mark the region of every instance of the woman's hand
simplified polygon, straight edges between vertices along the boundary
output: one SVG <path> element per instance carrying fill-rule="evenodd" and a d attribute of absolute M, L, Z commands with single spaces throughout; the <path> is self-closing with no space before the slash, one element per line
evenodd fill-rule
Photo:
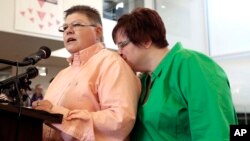
<path fill-rule="evenodd" d="M 32 108 L 37 110 L 41 110 L 45 111 L 50 112 L 53 106 L 51 102 L 47 100 L 36 100 L 38 101 L 34 101 L 32 104 Z"/>

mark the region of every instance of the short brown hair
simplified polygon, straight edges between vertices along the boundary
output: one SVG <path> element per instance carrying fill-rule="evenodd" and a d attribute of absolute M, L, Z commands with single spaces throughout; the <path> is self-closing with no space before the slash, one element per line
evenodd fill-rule
<path fill-rule="evenodd" d="M 168 43 L 166 39 L 166 30 L 163 22 L 159 14 L 154 10 L 147 8 L 135 8 L 131 13 L 127 14 L 124 15 L 119 18 L 117 23 L 113 30 L 112 35 L 114 42 L 116 42 L 116 35 L 118 31 L 120 31 L 129 38 L 132 43 L 136 45 L 140 45 L 150 40 L 157 46 L 161 48 L 168 46 Z"/>
<path fill-rule="evenodd" d="M 101 16 L 100 18 L 100 13 L 94 8 L 84 5 L 75 5 L 77 6 L 73 6 L 65 11 L 64 10 L 65 14 L 65 17 L 63 18 L 65 18 L 71 14 L 76 13 L 80 13 L 86 15 L 91 22 L 94 22 L 91 24 L 98 24 L 102 25 Z"/>

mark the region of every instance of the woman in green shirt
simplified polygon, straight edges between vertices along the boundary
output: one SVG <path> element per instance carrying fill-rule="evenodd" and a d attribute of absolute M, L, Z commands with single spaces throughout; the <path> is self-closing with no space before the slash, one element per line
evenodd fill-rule
<path fill-rule="evenodd" d="M 171 50 L 168 47 L 169 45 L 166 39 L 166 30 L 163 21 L 156 11 L 146 8 L 136 8 L 132 13 L 123 15 L 119 20 L 112 33 L 114 41 L 118 46 L 120 54 L 129 65 L 137 72 L 143 72 L 140 76 L 142 85 L 142 93 L 138 107 L 137 119 L 131 135 L 133 141 L 220 141 L 229 140 L 229 130 L 230 124 L 237 124 L 237 118 L 232 100 L 229 82 L 225 73 L 221 67 L 209 57 L 201 53 L 183 48 L 179 42 L 174 45 Z"/>

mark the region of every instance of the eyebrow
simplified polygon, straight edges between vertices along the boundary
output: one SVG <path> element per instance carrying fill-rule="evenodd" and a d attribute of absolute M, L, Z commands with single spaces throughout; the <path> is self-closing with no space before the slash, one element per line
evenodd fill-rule
<path fill-rule="evenodd" d="M 80 22 L 84 24 L 87 24 L 85 22 L 79 19 L 77 20 L 76 20 L 70 23 L 65 23 L 62 25 L 68 25 L 74 23 Z"/>
<path fill-rule="evenodd" d="M 118 42 L 117 45 L 121 44 L 125 42 L 127 42 L 128 39 L 126 39 L 126 40 Z"/>

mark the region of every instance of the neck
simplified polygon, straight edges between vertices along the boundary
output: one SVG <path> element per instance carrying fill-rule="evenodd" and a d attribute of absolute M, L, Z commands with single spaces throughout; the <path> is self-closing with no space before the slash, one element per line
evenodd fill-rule
<path fill-rule="evenodd" d="M 148 63 L 147 62 L 148 66 L 148 72 L 151 76 L 151 74 L 160 63 L 162 60 L 166 55 L 169 51 L 169 49 L 167 48 L 160 48 L 162 49 L 156 48 L 151 48 L 154 50 L 150 50 L 153 52 L 149 53 L 148 61 L 147 59 Z"/>

